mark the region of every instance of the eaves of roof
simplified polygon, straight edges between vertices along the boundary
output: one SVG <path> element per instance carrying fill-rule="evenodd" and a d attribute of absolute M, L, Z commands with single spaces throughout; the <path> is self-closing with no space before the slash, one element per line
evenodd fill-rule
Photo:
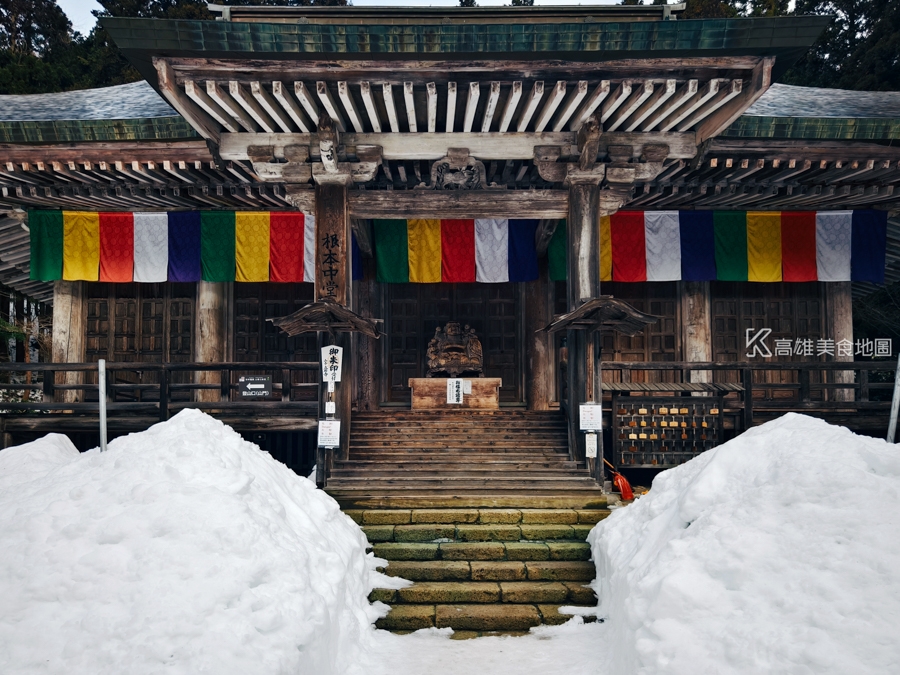
<path fill-rule="evenodd" d="M 138 141 L 194 139 L 199 137 L 195 130 L 180 116 L 168 116 L 151 118 L 29 121 L 0 121 L 0 143 L 55 143 L 78 142 Z"/>
<path fill-rule="evenodd" d="M 719 137 L 825 140 L 862 140 L 877 141 L 900 140 L 900 119 L 870 118 L 809 118 L 787 117 L 764 117 L 743 115 L 722 133 Z"/>
<path fill-rule="evenodd" d="M 100 21 L 132 63 L 151 83 L 156 81 L 152 56 L 208 58 L 296 60 L 321 58 L 418 60 L 422 58 L 461 59 L 476 57 L 498 59 L 498 70 L 502 60 L 566 59 L 590 62 L 629 58 L 679 58 L 709 56 L 777 56 L 774 78 L 796 61 L 814 42 L 832 19 L 826 16 L 802 16 L 796 17 L 661 21 L 582 21 L 569 23 L 489 24 L 437 22 L 431 24 L 375 25 L 201 21 L 131 18 L 105 18 Z"/>

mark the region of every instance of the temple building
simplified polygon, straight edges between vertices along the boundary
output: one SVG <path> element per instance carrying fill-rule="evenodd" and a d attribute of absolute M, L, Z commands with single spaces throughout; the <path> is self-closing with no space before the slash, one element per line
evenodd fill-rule
<path fill-rule="evenodd" d="M 900 277 L 900 93 L 832 91 L 777 84 L 779 78 L 819 37 L 830 17 L 681 20 L 682 5 L 449 9 L 423 8 L 212 7 L 217 21 L 108 18 L 101 23 L 145 81 L 102 89 L 30 96 L 0 96 L 0 283 L 34 301 L 52 303 L 52 363 L 8 365 L 10 376 L 28 371 L 31 402 L 13 403 L 0 422 L 6 445 L 54 430 L 96 445 L 97 361 L 107 360 L 110 435 L 143 428 L 186 407 L 199 407 L 224 420 L 300 473 L 317 466 L 317 479 L 351 511 L 428 495 L 471 508 L 521 506 L 521 495 L 587 510 L 603 502 L 601 456 L 630 476 L 682 463 L 738 433 L 793 409 L 871 433 L 885 433 L 894 365 L 892 344 L 853 338 L 853 301 Z M 322 382 L 321 349 L 342 348 L 341 378 L 332 389 Z M 603 403 L 601 435 L 583 434 L 582 406 Z M 334 449 L 316 448 L 319 419 L 341 422 Z M 506 451 L 512 468 L 478 465 Z M 433 613 L 404 626 L 444 625 Z"/>

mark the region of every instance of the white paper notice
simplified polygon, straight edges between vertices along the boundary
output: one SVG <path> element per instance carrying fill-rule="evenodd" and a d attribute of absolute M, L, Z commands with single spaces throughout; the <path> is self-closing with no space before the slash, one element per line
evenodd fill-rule
<path fill-rule="evenodd" d="M 323 347 L 321 351 L 322 376 L 324 382 L 341 382 L 342 360 L 343 347 L 331 346 Z"/>
<path fill-rule="evenodd" d="M 464 380 L 463 393 L 469 396 L 472 392 L 472 381 L 470 380 Z"/>
<path fill-rule="evenodd" d="M 588 433 L 590 434 L 586 434 L 586 458 L 596 458 L 598 454 L 598 439 L 597 434 Z"/>
<path fill-rule="evenodd" d="M 340 421 L 336 420 L 320 420 L 318 424 L 318 446 L 328 448 L 336 448 L 340 446 Z"/>
<path fill-rule="evenodd" d="M 447 404 L 463 404 L 464 384 L 464 380 L 456 378 L 451 378 L 447 380 Z"/>
<path fill-rule="evenodd" d="M 602 406 L 595 404 L 584 404 L 579 406 L 580 412 L 580 431 L 598 431 L 602 429 Z"/>

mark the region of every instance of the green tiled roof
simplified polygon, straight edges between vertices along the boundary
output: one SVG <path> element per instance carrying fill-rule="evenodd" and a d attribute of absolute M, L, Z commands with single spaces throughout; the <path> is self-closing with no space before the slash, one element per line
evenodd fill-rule
<path fill-rule="evenodd" d="M 0 121 L 0 143 L 41 143 L 86 142 L 140 140 L 168 140 L 200 138 L 183 117 L 166 117 L 127 119 L 54 120 L 48 121 Z"/>
<path fill-rule="evenodd" d="M 784 69 L 809 48 L 832 19 L 820 16 L 670 21 L 583 21 L 568 23 L 462 23 L 451 20 L 435 24 L 373 25 L 207 21 L 180 21 L 159 19 L 115 18 L 101 19 L 102 25 L 145 77 L 150 78 L 152 56 L 187 56 L 211 58 L 241 58 L 298 59 L 340 55 L 345 58 L 420 58 L 424 55 L 446 58 L 463 58 L 475 55 L 494 58 L 571 58 L 584 61 L 598 61 L 629 57 L 681 58 L 693 56 L 777 55 L 776 69 Z"/>
<path fill-rule="evenodd" d="M 824 140 L 900 140 L 900 119 L 870 118 L 814 118 L 749 116 L 743 115 L 722 133 L 720 137 L 737 137 Z"/>

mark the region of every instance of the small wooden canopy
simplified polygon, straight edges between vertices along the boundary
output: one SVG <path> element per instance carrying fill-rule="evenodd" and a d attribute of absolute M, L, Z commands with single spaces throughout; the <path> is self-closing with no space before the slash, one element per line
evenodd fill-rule
<path fill-rule="evenodd" d="M 320 301 L 312 303 L 303 307 L 292 314 L 279 318 L 268 320 L 292 337 L 302 333 L 324 331 L 332 334 L 340 332 L 357 332 L 376 339 L 380 336 L 380 332 L 374 321 L 360 316 L 344 306 L 329 302 Z"/>
<path fill-rule="evenodd" d="M 628 303 L 609 295 L 589 300 L 573 311 L 559 317 L 541 330 L 547 332 L 552 333 L 564 330 L 598 330 L 602 328 L 610 328 L 629 336 L 633 336 L 640 332 L 648 325 L 656 322 L 658 317 L 638 311 Z"/>

